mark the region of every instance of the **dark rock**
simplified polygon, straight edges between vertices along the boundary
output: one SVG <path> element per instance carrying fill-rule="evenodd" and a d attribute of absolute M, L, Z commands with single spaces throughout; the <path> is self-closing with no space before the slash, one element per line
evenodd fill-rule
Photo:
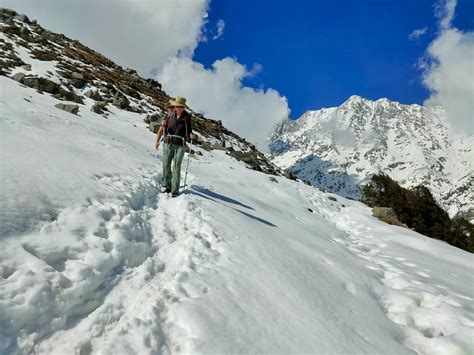
<path fill-rule="evenodd" d="M 60 75 L 67 79 L 68 83 L 73 86 L 73 87 L 78 89 L 83 88 L 86 84 L 87 83 L 85 79 L 83 74 L 76 72 L 60 72 Z"/>
<path fill-rule="evenodd" d="M 141 95 L 134 89 L 130 87 L 126 87 L 124 91 L 126 95 L 128 95 L 136 99 L 141 99 Z"/>
<path fill-rule="evenodd" d="M 108 103 L 105 101 L 98 101 L 92 106 L 91 111 L 96 113 L 98 114 L 102 114 L 104 109 L 105 111 Z"/>
<path fill-rule="evenodd" d="M 277 183 L 278 183 L 278 181 L 275 177 L 271 176 L 269 177 L 270 181 Z"/>
<path fill-rule="evenodd" d="M 30 34 L 30 32 L 26 26 L 22 26 L 20 29 L 20 35 L 22 36 L 26 36 Z"/>
<path fill-rule="evenodd" d="M 59 103 L 54 106 L 57 108 L 73 114 L 77 115 L 79 111 L 79 107 L 78 105 L 68 104 Z"/>
<path fill-rule="evenodd" d="M 12 78 L 16 81 L 22 83 L 23 79 L 25 78 L 26 74 L 19 72 L 21 73 L 16 73 Z"/>
<path fill-rule="evenodd" d="M 146 83 L 147 82 L 153 87 L 155 87 L 161 90 L 162 86 L 160 83 L 153 79 L 149 78 L 150 79 L 146 79 Z"/>
<path fill-rule="evenodd" d="M 38 78 L 39 86 L 39 90 L 42 91 L 53 94 L 59 92 L 59 85 L 45 78 Z"/>
<path fill-rule="evenodd" d="M 337 201 L 337 199 L 335 197 L 331 196 L 329 196 L 328 199 L 333 201 Z"/>
<path fill-rule="evenodd" d="M 25 86 L 39 90 L 39 81 L 37 77 L 31 76 L 25 76 L 22 81 L 22 82 Z"/>
<path fill-rule="evenodd" d="M 29 19 L 26 15 L 22 14 L 20 15 L 18 15 L 13 18 L 16 20 L 18 20 L 25 23 L 29 24 L 31 23 Z"/>
<path fill-rule="evenodd" d="M 312 213 L 314 211 L 310 208 L 308 208 L 308 211 Z"/>
<path fill-rule="evenodd" d="M 211 145 L 211 149 L 220 150 L 226 150 L 225 147 L 225 142 L 223 141 L 218 143 L 214 143 Z"/>
<path fill-rule="evenodd" d="M 295 175 L 289 170 L 285 170 L 284 173 L 285 177 L 291 180 L 295 180 L 297 179 Z"/>
<path fill-rule="evenodd" d="M 103 101 L 103 99 L 101 95 L 100 95 L 98 91 L 95 91 L 91 89 L 84 93 L 84 97 L 85 96 L 92 99 L 96 101 Z"/>
<path fill-rule="evenodd" d="M 202 148 L 206 150 L 206 151 L 210 151 L 212 150 L 211 146 L 209 142 L 206 141 L 202 143 Z"/>
<path fill-rule="evenodd" d="M 36 59 L 43 61 L 50 61 L 55 60 L 57 59 L 57 55 L 55 53 L 48 51 L 47 51 L 35 49 L 31 51 L 31 52 Z"/>
<path fill-rule="evenodd" d="M 149 129 L 152 132 L 156 134 L 158 132 L 160 125 L 160 123 L 158 122 L 150 122 Z"/>
<path fill-rule="evenodd" d="M 73 72 L 71 76 L 73 79 L 84 80 L 84 77 L 82 73 L 74 72 Z"/>
<path fill-rule="evenodd" d="M 117 107 L 121 109 L 125 109 L 129 107 L 130 103 L 126 96 L 125 96 L 122 94 L 117 93 L 114 97 L 112 101 L 112 104 Z"/>
<path fill-rule="evenodd" d="M 22 69 L 23 69 L 27 71 L 31 71 L 31 65 L 29 64 L 24 64 L 26 65 L 22 65 Z"/>

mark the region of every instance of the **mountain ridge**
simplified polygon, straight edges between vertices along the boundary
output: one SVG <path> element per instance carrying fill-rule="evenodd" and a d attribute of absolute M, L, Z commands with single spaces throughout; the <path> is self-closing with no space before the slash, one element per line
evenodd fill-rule
<path fill-rule="evenodd" d="M 417 104 L 407 105 L 384 98 L 373 101 L 357 95 L 353 95 L 339 106 L 306 112 L 298 119 L 294 121 L 285 120 L 280 123 L 269 138 L 271 160 L 282 168 L 291 170 L 298 177 L 309 181 L 320 188 L 351 198 L 359 199 L 361 195 L 360 189 L 375 173 L 386 173 L 406 187 L 424 184 L 431 190 L 441 205 L 449 211 L 450 215 L 469 211 L 474 204 L 469 193 L 469 186 L 474 182 L 473 155 L 474 136 L 463 136 L 451 128 L 442 107 L 425 107 Z"/>
<path fill-rule="evenodd" d="M 98 52 L 62 34 L 57 34 L 42 27 L 39 23 L 10 9 L 0 8 L 1 33 L 0 44 L 0 75 L 6 76 L 15 80 L 26 86 L 51 95 L 67 104 L 77 104 L 80 110 L 86 96 L 97 101 L 93 111 L 105 118 L 109 118 L 107 107 L 113 106 L 139 114 L 146 114 L 161 119 L 164 115 L 164 106 L 172 98 L 162 89 L 161 84 L 152 78 L 142 78 L 135 69 L 124 68 Z M 193 127 L 201 138 L 196 144 L 203 144 L 209 149 L 221 149 L 236 159 L 245 162 L 249 168 L 274 175 L 283 175 L 284 173 L 274 165 L 250 142 L 224 127 L 221 121 L 207 118 L 187 107 L 193 117 Z"/>

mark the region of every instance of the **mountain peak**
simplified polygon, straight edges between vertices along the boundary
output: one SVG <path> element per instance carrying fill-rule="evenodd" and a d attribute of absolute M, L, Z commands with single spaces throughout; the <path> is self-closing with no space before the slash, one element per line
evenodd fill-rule
<path fill-rule="evenodd" d="M 467 176 L 472 176 L 473 165 L 467 155 L 473 143 L 472 138 L 466 137 L 458 142 L 457 135 L 445 124 L 444 111 L 418 105 L 405 105 L 383 97 L 375 101 L 353 95 L 337 109 L 311 111 L 299 125 L 299 119 L 283 126 L 271 136 L 270 145 L 274 163 L 283 168 L 288 168 L 297 176 L 331 192 L 352 198 L 360 198 L 361 188 L 373 174 L 382 172 L 389 175 L 406 187 L 423 184 L 430 189 L 443 207 L 450 211 L 450 215 L 469 209 L 473 201 L 466 191 Z M 449 194 L 449 199 L 442 197 Z"/>
<path fill-rule="evenodd" d="M 346 101 L 346 103 L 355 102 L 359 102 L 366 101 L 368 100 L 360 96 L 356 95 L 353 95 L 349 97 Z"/>

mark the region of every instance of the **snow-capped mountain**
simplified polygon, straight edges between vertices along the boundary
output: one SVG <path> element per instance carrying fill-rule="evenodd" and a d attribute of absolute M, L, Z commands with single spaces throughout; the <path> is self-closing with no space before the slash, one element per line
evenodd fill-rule
<path fill-rule="evenodd" d="M 0 9 L 0 44 L 3 50 L 0 103 L 0 354 L 288 354 L 311 353 L 340 354 L 472 354 L 474 275 L 472 254 L 404 228 L 388 225 L 374 218 L 368 206 L 314 188 L 277 174 L 254 147 L 217 123 L 196 117 L 196 130 L 215 150 L 203 144 L 190 146 L 188 186 L 176 199 L 160 192 L 162 150 L 154 147 L 156 137 L 143 121 L 147 114 L 160 112 L 167 95 L 109 61 L 98 57 L 78 42 L 41 30 L 25 16 Z M 77 105 L 73 113 L 66 110 L 64 105 Z M 52 57 L 50 47 L 56 48 L 61 55 Z M 98 102 L 107 102 L 99 111 L 94 109 Z"/>
<path fill-rule="evenodd" d="M 453 215 L 460 211 L 465 211 L 473 207 L 474 159 L 474 137 L 460 134 L 451 129 L 443 109 L 439 107 L 430 108 L 417 105 L 405 105 L 385 99 L 373 101 L 357 96 L 352 96 L 339 107 L 308 111 L 295 121 L 288 120 L 281 123 L 270 137 L 270 148 L 273 162 L 282 168 L 289 169 L 300 178 L 310 181 L 316 186 L 343 196 L 358 199 L 360 195 L 360 187 L 366 183 L 373 174 L 382 172 L 389 175 L 406 187 L 422 184 L 428 187 L 440 203 Z"/>

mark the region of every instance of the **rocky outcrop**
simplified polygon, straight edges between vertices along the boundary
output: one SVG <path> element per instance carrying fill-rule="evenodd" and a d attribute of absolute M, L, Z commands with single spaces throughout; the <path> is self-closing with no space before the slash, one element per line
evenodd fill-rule
<path fill-rule="evenodd" d="M 374 207 L 372 210 L 372 215 L 382 221 L 391 225 L 402 226 L 400 227 L 408 228 L 405 223 L 400 222 L 395 212 L 392 208 L 384 207 Z"/>
<path fill-rule="evenodd" d="M 65 89 L 60 85 L 48 79 L 34 76 L 23 73 L 16 73 L 12 78 L 17 81 L 28 87 L 35 89 L 41 92 L 44 92 L 52 94 L 55 97 L 59 99 L 71 101 L 78 103 L 83 104 L 83 100 L 81 96 L 77 95 L 72 91 L 69 91 Z"/>
<path fill-rule="evenodd" d="M 105 109 L 106 110 L 107 110 L 106 107 L 108 103 L 105 101 L 98 101 L 92 106 L 91 111 L 96 113 L 99 114 L 103 114 Z"/>
<path fill-rule="evenodd" d="M 77 115 L 79 111 L 79 107 L 78 105 L 68 104 L 59 103 L 54 106 L 57 108 L 73 114 Z"/>
<path fill-rule="evenodd" d="M 46 30 L 35 21 L 30 21 L 27 17 L 7 9 L 0 9 L 0 30 L 9 41 L 0 40 L 0 74 L 9 76 L 27 86 L 42 92 L 49 93 L 56 98 L 83 104 L 84 96 L 96 101 L 91 109 L 94 113 L 106 115 L 108 103 L 116 108 L 149 115 L 145 120 L 152 132 L 156 132 L 164 112 L 164 106 L 172 98 L 161 89 L 161 84 L 152 78 L 142 78 L 134 69 L 124 69 L 99 53 L 85 46 L 76 40 L 72 40 L 63 35 Z M 224 127 L 221 121 L 207 118 L 187 108 L 193 118 L 193 129 L 201 139 L 195 143 L 208 150 L 219 149 L 239 160 L 245 162 L 250 168 L 270 174 L 283 175 L 282 171 L 274 165 L 250 143 Z M 12 70 L 22 66 L 25 72 L 31 72 L 31 66 L 18 57 L 11 42 L 31 52 L 33 57 L 38 60 L 55 62 L 57 80 L 53 81 L 45 77 L 39 77 L 31 73 L 19 73 L 12 76 Z M 80 95 L 80 93 L 86 86 L 91 88 Z M 63 110 L 65 104 L 59 104 Z"/>
<path fill-rule="evenodd" d="M 103 99 L 102 97 L 97 90 L 93 90 L 91 89 L 84 93 L 84 97 L 85 96 L 92 99 L 96 101 L 103 101 Z"/>

